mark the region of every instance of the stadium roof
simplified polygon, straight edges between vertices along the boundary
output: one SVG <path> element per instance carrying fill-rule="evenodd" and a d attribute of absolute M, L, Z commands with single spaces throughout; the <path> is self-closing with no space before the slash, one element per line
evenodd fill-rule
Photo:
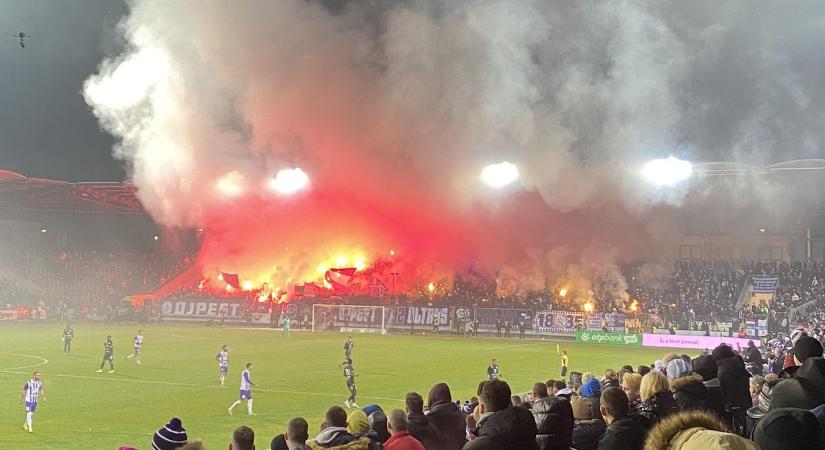
<path fill-rule="evenodd" d="M 28 177 L 16 172 L 0 169 L 0 209 L 21 210 L 45 210 L 102 213 L 121 213 L 144 214 L 145 210 L 136 196 L 136 187 L 130 183 L 108 182 L 79 182 L 75 183 L 56 180 Z"/>

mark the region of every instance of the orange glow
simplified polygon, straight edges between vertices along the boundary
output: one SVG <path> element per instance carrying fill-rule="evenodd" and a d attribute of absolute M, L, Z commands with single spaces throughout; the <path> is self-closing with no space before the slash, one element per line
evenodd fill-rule
<path fill-rule="evenodd" d="M 563 298 L 565 297 L 568 291 L 567 288 L 561 288 L 559 292 L 559 296 Z"/>
<path fill-rule="evenodd" d="M 638 301 L 635 299 L 633 299 L 629 308 L 632 312 L 636 312 L 638 309 Z"/>
<path fill-rule="evenodd" d="M 592 303 L 588 302 L 583 305 L 583 307 L 584 311 L 589 313 L 593 312 L 594 308 L 594 306 Z"/>
<path fill-rule="evenodd" d="M 233 287 L 232 286 L 227 284 L 226 287 L 227 292 L 231 292 L 233 291 Z"/>
<path fill-rule="evenodd" d="M 250 281 L 245 281 L 242 283 L 242 287 L 244 291 L 251 291 L 253 288 L 253 283 Z"/>
<path fill-rule="evenodd" d="M 434 292 L 435 288 L 435 286 L 433 282 L 430 282 L 427 287 L 427 288 L 430 293 Z"/>

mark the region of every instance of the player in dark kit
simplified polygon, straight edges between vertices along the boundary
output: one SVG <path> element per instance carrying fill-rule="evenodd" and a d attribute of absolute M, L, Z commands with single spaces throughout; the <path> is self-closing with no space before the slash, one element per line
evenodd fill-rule
<path fill-rule="evenodd" d="M 110 365 L 110 369 L 109 373 L 114 373 L 113 360 L 113 343 L 110 334 L 104 343 L 104 353 L 100 368 L 95 372 L 99 373 L 103 371 L 104 364 L 108 361 Z"/>
<path fill-rule="evenodd" d="M 70 324 L 67 324 L 65 329 L 63 333 L 64 351 L 64 355 L 68 355 L 71 350 L 71 345 L 73 338 L 74 333 L 72 328 Z"/>
<path fill-rule="evenodd" d="M 343 372 L 347 387 L 350 393 L 350 397 L 345 401 L 345 405 L 349 408 L 357 408 L 359 407 L 356 402 L 356 395 L 357 391 L 355 381 L 354 383 L 355 373 L 354 369 L 352 366 L 352 359 L 347 359 L 343 366 Z"/>
<path fill-rule="evenodd" d="M 350 360 L 351 360 L 351 354 L 354 344 L 351 336 L 350 336 L 344 345 L 344 351 L 345 359 Z"/>
<path fill-rule="evenodd" d="M 493 358 L 490 365 L 488 366 L 487 371 L 488 379 L 491 380 L 495 380 L 500 379 L 501 374 L 500 373 L 498 365 L 496 364 L 496 360 L 497 359 Z"/>

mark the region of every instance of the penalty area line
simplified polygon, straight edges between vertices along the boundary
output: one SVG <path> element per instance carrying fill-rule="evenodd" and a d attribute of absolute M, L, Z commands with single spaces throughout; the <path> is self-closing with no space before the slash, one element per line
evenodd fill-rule
<path fill-rule="evenodd" d="M 44 365 L 48 363 L 47 359 L 39 356 L 26 354 L 8 353 L 0 352 L 0 355 L 23 357 L 38 359 L 41 361 L 37 363 L 29 365 L 15 367 L 5 368 L 0 368 L 0 371 L 7 371 L 25 369 L 37 367 Z"/>
<path fill-rule="evenodd" d="M 215 389 L 222 389 L 220 386 L 189 383 L 174 382 L 154 380 L 142 380 L 118 378 L 103 376 L 72 375 L 70 374 L 49 374 L 50 377 L 56 377 L 80 379 L 113 381 L 129 383 L 162 385 L 188 387 Z M 346 394 L 334 394 L 315 392 L 284 390 L 260 388 L 256 388 L 252 392 L 261 392 L 283 394 L 301 395 L 338 398 Z M 379 397 L 363 395 L 361 397 L 370 399 L 403 402 L 404 400 L 383 397 Z M 0 372 L 12 374 L 27 374 L 27 372 L 15 372 L 13 367 L 12 369 L 0 369 Z"/>

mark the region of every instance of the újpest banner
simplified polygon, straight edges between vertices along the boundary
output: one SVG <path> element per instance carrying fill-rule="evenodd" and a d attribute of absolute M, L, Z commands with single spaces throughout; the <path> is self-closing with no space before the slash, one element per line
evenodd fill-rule
<path fill-rule="evenodd" d="M 631 346 L 642 346 L 642 338 L 641 334 L 635 333 L 622 333 L 598 331 L 578 331 L 576 334 L 576 341 L 578 342 L 604 344 Z"/>

